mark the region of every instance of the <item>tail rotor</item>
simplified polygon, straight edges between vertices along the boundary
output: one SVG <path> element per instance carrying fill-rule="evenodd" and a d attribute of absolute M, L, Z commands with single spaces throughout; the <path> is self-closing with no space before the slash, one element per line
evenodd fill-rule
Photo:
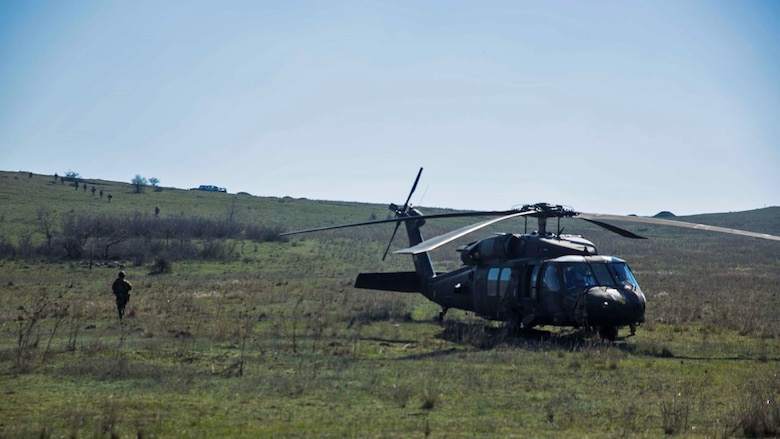
<path fill-rule="evenodd" d="M 399 208 L 400 207 L 393 203 L 389 204 L 389 209 L 395 212 L 395 216 L 396 218 L 404 216 L 407 214 L 410 208 L 410 201 L 415 191 L 421 176 L 423 170 L 422 166 L 418 172 L 417 176 L 406 200 L 403 206 Z M 396 222 L 395 227 L 382 258 L 383 262 L 384 261 L 388 253 L 401 222 Z"/>

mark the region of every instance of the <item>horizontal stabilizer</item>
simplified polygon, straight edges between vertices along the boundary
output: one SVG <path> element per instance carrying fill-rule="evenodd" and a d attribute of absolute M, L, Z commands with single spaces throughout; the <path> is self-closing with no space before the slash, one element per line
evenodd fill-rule
<path fill-rule="evenodd" d="M 358 288 L 389 291 L 417 293 L 422 291 L 416 272 L 386 272 L 384 273 L 360 273 L 355 282 L 355 287 Z"/>

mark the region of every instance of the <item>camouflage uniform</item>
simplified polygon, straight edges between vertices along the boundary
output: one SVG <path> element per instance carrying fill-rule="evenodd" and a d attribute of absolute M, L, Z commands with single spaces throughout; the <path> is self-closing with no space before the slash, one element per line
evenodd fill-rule
<path fill-rule="evenodd" d="M 132 288 L 132 285 L 124 279 L 125 275 L 124 271 L 120 271 L 117 279 L 113 282 L 112 289 L 113 293 L 116 297 L 116 303 L 120 320 L 123 318 L 125 307 L 129 301 L 130 295 L 129 293 Z"/>

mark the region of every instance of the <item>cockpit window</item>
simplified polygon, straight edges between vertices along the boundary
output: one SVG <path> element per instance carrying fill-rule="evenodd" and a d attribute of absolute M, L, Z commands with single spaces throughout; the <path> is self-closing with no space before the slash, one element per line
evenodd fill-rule
<path fill-rule="evenodd" d="M 564 290 L 588 288 L 594 286 L 631 288 L 635 290 L 640 290 L 637 282 L 627 265 L 623 262 L 591 263 L 583 261 L 578 262 L 550 263 L 545 269 L 543 281 L 546 288 L 551 291 L 559 291 L 561 280 Z"/>
<path fill-rule="evenodd" d="M 576 263 L 566 263 L 562 264 L 565 289 L 589 287 L 596 285 L 596 279 L 588 264 L 583 262 L 578 262 Z"/>
<path fill-rule="evenodd" d="M 607 265 L 620 286 L 633 288 L 634 290 L 641 291 L 639 287 L 638 283 L 626 263 L 611 263 Z"/>
<path fill-rule="evenodd" d="M 607 266 L 609 264 L 602 264 L 598 263 L 591 265 L 596 277 L 598 285 L 607 286 L 613 286 L 613 287 L 617 285 L 610 271 Z"/>

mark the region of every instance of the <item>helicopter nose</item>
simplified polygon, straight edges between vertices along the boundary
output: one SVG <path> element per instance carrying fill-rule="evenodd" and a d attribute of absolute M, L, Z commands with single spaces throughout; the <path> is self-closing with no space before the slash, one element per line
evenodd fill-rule
<path fill-rule="evenodd" d="M 645 306 L 645 297 L 642 291 L 624 288 L 595 287 L 586 291 L 586 306 L 589 324 L 596 326 L 621 326 L 644 322 Z"/>

